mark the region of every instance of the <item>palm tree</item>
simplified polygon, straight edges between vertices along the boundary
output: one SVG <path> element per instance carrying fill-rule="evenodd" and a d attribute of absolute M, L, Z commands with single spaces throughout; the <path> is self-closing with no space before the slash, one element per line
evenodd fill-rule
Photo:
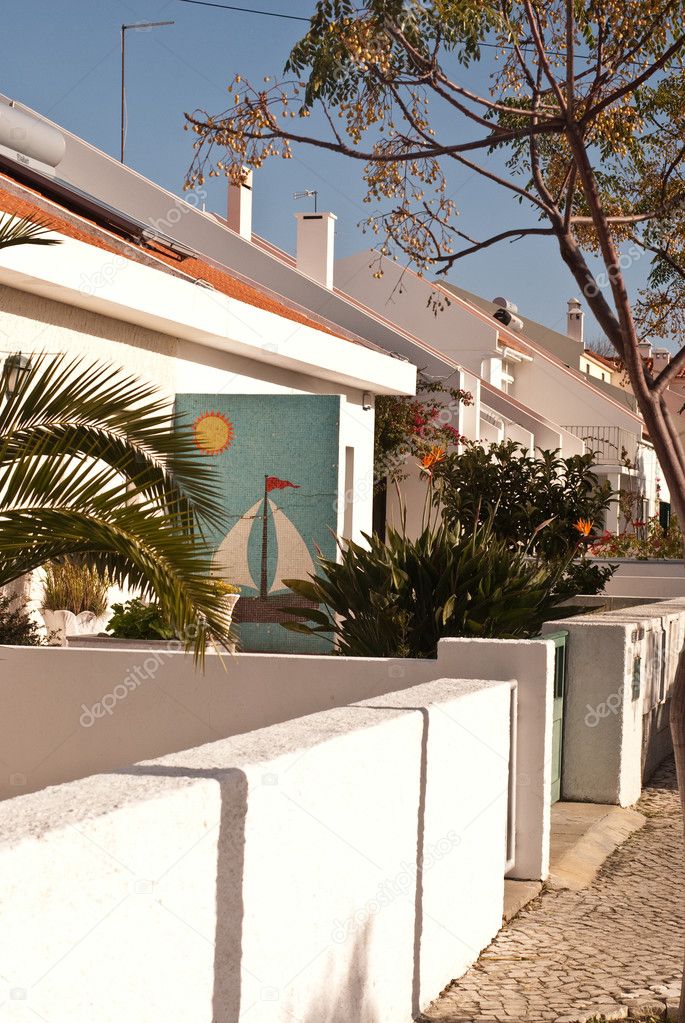
<path fill-rule="evenodd" d="M 224 646 L 230 639 L 230 619 L 224 599 L 212 578 L 212 553 L 204 534 L 207 526 L 222 526 L 213 473 L 196 449 L 191 431 L 171 412 L 168 401 L 156 388 L 117 368 L 74 356 L 38 354 L 18 373 L 16 360 L 6 359 L 0 374 L 0 587 L 53 559 L 71 555 L 86 555 L 116 582 L 138 588 L 144 596 L 155 596 L 172 625 L 201 660 L 208 638 Z M 15 219 L 0 221 L 0 249 L 15 244 L 47 244 L 53 240 L 41 237 L 42 226 Z"/>

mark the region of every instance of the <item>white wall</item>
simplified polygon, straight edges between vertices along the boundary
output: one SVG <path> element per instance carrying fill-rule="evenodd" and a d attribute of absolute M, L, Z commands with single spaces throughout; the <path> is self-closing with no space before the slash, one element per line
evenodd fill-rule
<path fill-rule="evenodd" d="M 568 631 L 566 693 L 562 774 L 562 799 L 630 806 L 640 797 L 643 783 L 671 750 L 669 719 L 670 698 L 679 656 L 685 636 L 685 599 L 574 617 L 546 624 L 543 631 L 547 633 L 562 628 Z"/>
<path fill-rule="evenodd" d="M 337 387 L 329 380 L 310 374 L 301 373 L 171 336 L 52 300 L 0 285 L 0 354 L 20 350 L 27 353 L 41 351 L 62 352 L 111 362 L 156 383 L 172 399 L 175 393 L 264 394 L 341 394 L 343 398 L 339 443 L 340 495 L 346 490 L 344 472 L 346 448 L 353 448 L 355 476 L 352 487 L 354 539 L 361 541 L 361 533 L 372 531 L 374 413 L 372 396 L 366 411 L 363 391 L 342 385 Z M 342 514 L 340 510 L 339 529 L 342 533 Z"/>
<path fill-rule="evenodd" d="M 494 364 L 502 362 L 495 349 L 499 338 L 506 344 L 507 335 L 495 320 L 465 306 L 457 296 L 451 295 L 448 304 L 437 313 L 426 303 L 434 287 L 431 281 L 418 278 L 387 258 L 382 260 L 383 278 L 374 278 L 368 269 L 370 257 L 367 251 L 336 262 L 336 283 L 340 287 L 474 372 L 489 379 Z M 611 401 L 589 386 L 578 372 L 574 373 L 535 348 L 532 362 L 524 361 L 516 365 L 510 396 L 525 407 L 519 416 L 509 411 L 504 414 L 536 434 L 536 446 L 550 448 L 562 446 L 564 455 L 575 453 L 578 445 L 564 436 L 565 444 L 555 443 L 549 429 L 552 424 L 571 425 L 614 425 L 639 433 L 639 420 L 618 403 Z M 530 409 L 548 423 L 539 422 L 536 430 L 530 423 Z M 500 407 L 492 402 L 489 389 L 483 391 L 483 401 L 498 411 Z M 496 364 L 493 383 L 499 384 L 498 368 Z"/>
<path fill-rule="evenodd" d="M 222 664 L 215 655 L 208 655 L 204 674 L 194 671 L 191 658 L 167 648 L 147 650 L 62 649 L 3 647 L 0 665 L 0 750 L 0 798 L 7 798 L 215 740 L 443 677 L 489 678 L 518 681 L 517 834 L 516 864 L 512 877 L 545 878 L 548 862 L 553 645 L 547 641 L 479 640 L 455 639 L 440 641 L 437 660 L 239 654 Z"/>
<path fill-rule="evenodd" d="M 668 600 L 685 596 L 685 563 L 681 560 L 637 560 L 616 558 L 609 561 L 591 559 L 600 565 L 618 565 L 618 569 L 604 588 L 608 596 L 630 596 Z"/>
<path fill-rule="evenodd" d="M 101 775 L 20 798 L 0 807 L 0 871 L 3 876 L 2 999 L 14 1020 L 49 1019 L 51 1023 L 150 1023 L 231 1023 L 245 1015 L 257 1023 L 343 1023 L 407 1023 L 454 977 L 464 972 L 500 928 L 502 907 L 509 729 L 509 685 L 442 680 L 357 706 L 329 711 L 204 746 L 111 775 Z"/>
<path fill-rule="evenodd" d="M 481 376 L 483 360 L 496 356 L 498 332 L 496 321 L 492 320 L 492 325 L 467 313 L 451 295 L 448 303 L 436 313 L 427 301 L 433 289 L 430 280 L 418 281 L 412 274 L 403 274 L 403 268 L 389 259 L 382 259 L 383 275 L 381 279 L 375 278 L 369 268 L 373 253 L 363 251 L 344 259 L 336 261 L 336 286 L 447 355 L 475 374 Z"/>
<path fill-rule="evenodd" d="M 637 418 L 617 402 L 611 401 L 588 385 L 585 381 L 541 353 L 536 352 L 534 361 L 519 364 L 516 369 L 516 379 L 511 392 L 519 401 L 534 408 L 541 414 L 564 426 L 606 425 L 619 427 L 641 436 L 641 427 Z"/>
<path fill-rule="evenodd" d="M 552 727 L 554 670 L 554 647 L 552 642 L 544 640 L 482 640 L 458 639 L 442 641 L 440 648 L 440 665 L 445 674 L 457 673 L 474 678 L 483 674 L 492 679 L 504 680 L 513 678 L 518 680 L 516 795 L 516 864 L 507 876 L 519 879 L 546 879 L 549 867 L 549 840 L 551 823 Z"/>

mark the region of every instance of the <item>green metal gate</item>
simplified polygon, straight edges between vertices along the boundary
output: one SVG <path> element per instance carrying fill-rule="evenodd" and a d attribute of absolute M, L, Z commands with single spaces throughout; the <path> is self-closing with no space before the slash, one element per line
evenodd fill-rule
<path fill-rule="evenodd" d="M 566 643 L 568 632 L 561 630 L 556 633 L 546 635 L 544 639 L 553 640 L 555 649 L 554 676 L 552 749 L 552 770 L 551 799 L 552 803 L 559 801 L 561 794 L 561 782 L 563 751 L 563 719 L 566 676 Z"/>

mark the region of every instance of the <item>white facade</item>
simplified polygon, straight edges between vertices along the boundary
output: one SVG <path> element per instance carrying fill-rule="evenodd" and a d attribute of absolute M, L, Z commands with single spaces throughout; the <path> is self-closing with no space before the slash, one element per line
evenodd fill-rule
<path fill-rule="evenodd" d="M 26 246 L 7 249 L 0 254 L 0 352 L 64 352 L 118 364 L 156 383 L 172 402 L 175 393 L 271 394 L 340 394 L 342 398 L 339 462 L 338 525 L 341 535 L 347 527 L 355 539 L 371 529 L 374 418 L 373 395 L 377 393 L 414 393 L 415 367 L 372 349 L 223 294 L 149 266 L 62 235 L 57 235 L 60 247 L 38 248 Z"/>
<path fill-rule="evenodd" d="M 383 276 L 379 279 L 363 269 L 370 263 L 370 252 L 364 251 L 336 263 L 336 283 L 382 315 L 394 320 L 482 378 L 479 390 L 482 409 L 478 439 L 488 442 L 512 438 L 525 444 L 530 436 L 530 447 L 559 449 L 564 457 L 591 449 L 598 453 L 596 471 L 599 478 L 608 480 L 615 491 L 637 491 L 644 496 L 644 517 L 658 513 L 657 484 L 661 485 L 661 501 L 669 498 L 652 447 L 642 439 L 642 419 L 598 378 L 571 366 L 530 338 L 530 334 L 507 327 L 489 312 L 384 257 L 381 261 Z M 621 524 L 616 503 L 608 514 L 606 527 L 616 532 Z M 443 307 L 437 314 L 427 300 L 439 290 Z M 582 325 L 574 321 L 575 334 L 582 335 Z"/>
<path fill-rule="evenodd" d="M 613 379 L 613 372 L 599 360 L 593 357 L 592 353 L 586 350 L 580 357 L 579 364 L 579 368 L 581 372 L 607 383 L 612 383 Z"/>

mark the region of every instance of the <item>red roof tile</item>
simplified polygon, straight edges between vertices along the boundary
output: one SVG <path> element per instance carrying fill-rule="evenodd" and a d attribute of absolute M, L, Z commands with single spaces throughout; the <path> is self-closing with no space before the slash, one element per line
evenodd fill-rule
<path fill-rule="evenodd" d="M 151 242 L 149 247 L 144 247 L 129 240 L 123 240 L 94 221 L 73 212 L 45 197 L 39 192 L 0 173 L 0 213 L 41 221 L 51 230 L 110 252 L 121 254 L 133 260 L 178 276 L 204 281 L 224 295 L 299 323 L 358 344 L 365 344 L 362 340 L 318 321 L 253 285 L 241 280 L 224 270 L 198 257 L 192 256 L 179 260 L 179 256 L 160 243 Z"/>

